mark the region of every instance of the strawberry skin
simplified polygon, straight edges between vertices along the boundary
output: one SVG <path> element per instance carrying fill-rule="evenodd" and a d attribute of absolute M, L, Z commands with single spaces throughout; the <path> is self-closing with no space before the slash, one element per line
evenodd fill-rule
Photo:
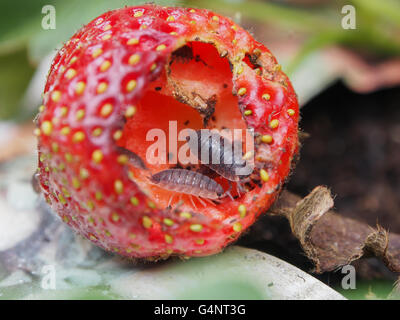
<path fill-rule="evenodd" d="M 299 109 L 295 93 L 290 82 L 269 50 L 253 39 L 251 35 L 227 18 L 203 9 L 175 8 L 144 5 L 106 12 L 79 30 L 58 53 L 51 66 L 44 92 L 44 100 L 38 118 L 39 181 L 43 195 L 51 206 L 70 227 L 104 249 L 129 257 L 156 259 L 171 256 L 202 256 L 216 253 L 240 236 L 275 200 L 290 171 L 292 160 L 297 153 Z M 219 67 L 212 69 L 231 73 L 226 85 L 229 94 L 217 94 L 216 110 L 229 99 L 235 102 L 231 107 L 240 116 L 235 121 L 245 127 L 254 129 L 257 187 L 233 200 L 226 198 L 217 206 L 193 207 L 186 203 L 180 210 L 167 210 L 161 190 L 146 185 L 141 176 L 118 151 L 117 145 L 141 153 L 136 148 L 142 144 L 138 127 L 150 123 L 156 125 L 163 120 L 161 114 L 170 102 L 170 119 L 176 118 L 180 112 L 173 112 L 178 100 L 182 101 L 169 81 L 171 58 L 177 50 L 190 44 L 205 60 L 201 63 L 193 61 L 188 64 L 199 68 L 217 61 Z M 217 81 L 206 74 L 196 83 Z M 184 101 L 188 112 L 195 112 L 190 101 Z M 161 89 L 157 96 L 152 92 L 159 84 Z M 176 69 L 179 75 L 184 73 L 186 67 Z M 150 167 L 153 174 L 163 168 Z M 224 112 L 225 121 L 229 121 L 230 113 Z M 206 56 L 213 49 L 217 57 Z M 167 97 L 166 104 L 156 103 Z"/>

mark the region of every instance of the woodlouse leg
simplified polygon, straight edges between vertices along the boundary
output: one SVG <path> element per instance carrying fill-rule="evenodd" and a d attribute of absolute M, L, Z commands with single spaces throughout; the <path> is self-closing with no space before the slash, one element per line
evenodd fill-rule
<path fill-rule="evenodd" d="M 232 182 L 230 181 L 228 181 L 229 185 L 229 189 L 228 190 L 224 192 L 223 196 L 227 195 L 229 196 L 231 200 L 235 200 L 234 199 L 231 194 L 230 192 L 232 189 Z"/>
<path fill-rule="evenodd" d="M 231 194 L 230 191 L 227 191 L 226 193 L 233 202 L 234 199 Z"/>
<path fill-rule="evenodd" d="M 180 209 L 178 208 L 183 205 L 182 196 L 182 194 L 179 194 L 178 202 L 177 203 L 174 209 L 176 210 Z"/>
<path fill-rule="evenodd" d="M 197 207 L 194 202 L 192 195 L 190 194 L 189 196 L 193 206 L 194 206 L 197 211 Z"/>
<path fill-rule="evenodd" d="M 238 194 L 239 197 L 241 197 L 240 189 L 241 190 L 242 190 L 241 186 L 239 182 L 237 182 L 236 186 L 236 190 Z"/>
<path fill-rule="evenodd" d="M 170 198 L 168 204 L 168 208 L 171 208 L 171 204 L 173 199 L 175 195 L 173 194 Z"/>
<path fill-rule="evenodd" d="M 249 189 L 250 187 L 250 189 L 254 188 L 258 186 L 257 183 L 254 182 L 253 179 L 249 178 L 247 178 L 241 181 L 245 184 L 245 186 L 245 191 L 248 191 Z M 248 184 L 250 185 L 246 185 L 246 184 Z"/>
<path fill-rule="evenodd" d="M 202 201 L 200 197 L 197 197 L 197 198 L 199 201 L 203 206 L 204 207 L 206 207 L 206 205 L 204 201 Z"/>
<path fill-rule="evenodd" d="M 206 198 L 204 198 L 205 201 L 213 205 L 215 205 L 215 202 L 213 201 L 216 201 L 216 200 L 212 201 L 214 200 L 211 200 Z"/>

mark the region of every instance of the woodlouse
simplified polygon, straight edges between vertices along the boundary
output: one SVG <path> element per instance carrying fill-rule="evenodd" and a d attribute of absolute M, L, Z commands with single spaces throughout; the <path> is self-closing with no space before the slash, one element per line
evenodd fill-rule
<path fill-rule="evenodd" d="M 167 169 L 151 176 L 150 179 L 153 183 L 165 189 L 208 199 L 213 199 L 215 200 L 220 198 L 225 194 L 222 186 L 212 179 L 198 172 L 184 169 Z"/>
<path fill-rule="evenodd" d="M 188 138 L 188 144 L 190 149 L 201 162 L 220 175 L 228 180 L 238 182 L 248 177 L 251 173 L 243 175 L 237 174 L 249 164 L 243 159 L 242 153 L 238 154 L 237 150 L 241 150 L 239 143 L 234 147 L 235 142 L 233 142 L 215 132 L 202 133 L 202 130 L 196 130 L 197 137 L 196 135 L 197 140 L 193 141 Z"/>

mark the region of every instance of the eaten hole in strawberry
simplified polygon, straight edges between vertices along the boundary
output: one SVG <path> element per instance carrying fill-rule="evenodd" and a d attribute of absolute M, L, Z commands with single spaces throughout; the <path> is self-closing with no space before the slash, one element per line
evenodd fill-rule
<path fill-rule="evenodd" d="M 261 75 L 262 71 L 262 68 L 258 61 L 258 55 L 256 54 L 252 54 L 246 53 L 245 57 L 243 60 L 251 69 L 255 70 L 255 72 Z"/>
<path fill-rule="evenodd" d="M 149 87 L 138 104 L 134 119 L 128 119 L 124 129 L 123 138 L 119 142 L 119 146 L 131 151 L 145 161 L 148 171 L 132 166 L 130 168 L 134 180 L 154 201 L 161 208 L 172 207 L 181 210 L 195 211 L 204 207 L 204 201 L 198 198 L 193 200 L 189 195 L 165 189 L 151 182 L 149 177 L 161 171 L 173 168 L 182 168 L 203 174 L 219 183 L 231 197 L 225 194 L 223 198 L 218 200 L 218 204 L 238 200 L 246 191 L 255 188 L 252 184 L 239 184 L 230 181 L 211 170 L 192 157 L 192 162 L 188 164 L 180 161 L 178 154 L 186 141 L 177 141 L 179 133 L 185 129 L 216 129 L 220 131 L 226 129 L 239 129 L 244 131 L 247 127 L 238 106 L 238 97 L 232 93 L 233 89 L 231 67 L 228 60 L 220 55 L 215 47 L 211 44 L 193 41 L 173 52 L 169 60 L 168 67 Z M 166 134 L 161 137 L 166 143 L 166 161 L 160 161 L 153 163 L 147 162 L 149 148 L 156 142 L 147 140 L 148 133 L 155 129 Z M 211 207 L 218 207 L 216 203 Z M 245 152 L 245 143 L 242 146 Z M 158 155 L 160 160 L 164 159 Z M 155 140 L 160 139 L 159 135 Z"/>

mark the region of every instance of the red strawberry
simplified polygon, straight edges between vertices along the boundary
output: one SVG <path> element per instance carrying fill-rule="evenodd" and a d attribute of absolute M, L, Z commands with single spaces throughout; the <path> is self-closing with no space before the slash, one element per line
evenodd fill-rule
<path fill-rule="evenodd" d="M 81 29 L 67 42 L 54 59 L 45 87 L 43 107 L 38 119 L 40 184 L 45 197 L 55 211 L 75 230 L 103 248 L 131 257 L 164 258 L 170 255 L 201 256 L 216 253 L 240 236 L 274 201 L 289 173 L 292 160 L 297 151 L 298 141 L 297 135 L 299 112 L 296 96 L 290 82 L 267 48 L 253 39 L 251 35 L 228 19 L 203 9 L 169 8 L 152 5 L 145 5 L 110 11 L 100 16 Z M 125 153 L 120 153 L 121 147 L 145 159 L 148 146 L 154 142 L 146 142 L 146 134 L 150 129 L 159 128 L 168 132 L 169 120 L 177 121 L 177 129 L 190 128 L 254 128 L 256 136 L 256 169 L 252 177 L 254 183 L 252 189 L 233 200 L 228 197 L 223 198 L 220 204 L 203 206 L 196 199 L 195 207 L 185 194 L 182 198 L 184 205 L 177 206 L 178 199 L 174 200 L 173 210 L 166 207 L 173 193 L 148 182 L 149 173 L 133 165 Z M 174 166 L 145 163 L 152 174 Z M 226 187 L 227 181 L 219 176 L 218 181 Z"/>

